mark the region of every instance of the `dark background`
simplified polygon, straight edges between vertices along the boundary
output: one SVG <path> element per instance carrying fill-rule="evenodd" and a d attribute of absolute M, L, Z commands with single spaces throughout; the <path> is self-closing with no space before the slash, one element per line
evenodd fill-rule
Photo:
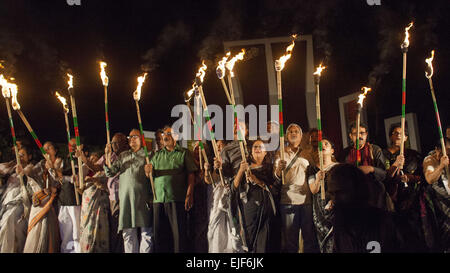
<path fill-rule="evenodd" d="M 400 45 L 404 38 L 404 29 L 411 20 L 415 25 L 410 31 L 407 78 L 407 113 L 414 112 L 418 117 L 422 151 L 427 152 L 433 148 L 438 136 L 434 112 L 427 80 L 424 74 L 426 66 L 424 60 L 429 57 L 431 49 L 436 49 L 433 79 L 443 126 L 449 125 L 449 85 L 445 78 L 449 73 L 449 22 L 450 6 L 447 0 L 426 1 L 382 0 L 380 6 L 369 6 L 366 0 L 346 0 L 326 1 L 322 0 L 288 1 L 275 0 L 255 1 L 220 0 L 190 1 L 105 1 L 81 0 L 81 6 L 69 6 L 65 0 L 42 1 L 6 0 L 0 2 L 0 57 L 5 67 L 2 73 L 14 78 L 19 87 L 19 99 L 22 109 L 42 142 L 49 140 L 60 143 L 66 142 L 64 118 L 60 104 L 54 97 L 54 91 L 59 90 L 67 97 L 66 73 L 69 68 L 73 72 L 80 132 L 86 144 L 103 145 L 106 137 L 104 119 L 103 89 L 99 75 L 99 60 L 106 60 L 109 79 L 109 111 L 111 132 L 127 132 L 138 125 L 132 93 L 136 87 L 136 79 L 144 70 L 149 71 L 140 102 L 144 129 L 153 131 L 175 120 L 169 116 L 172 106 L 183 103 L 182 92 L 190 88 L 196 71 L 204 58 L 209 67 L 205 83 L 205 95 L 209 104 L 225 105 L 226 99 L 214 71 L 216 61 L 224 55 L 223 41 L 255 39 L 267 37 L 287 36 L 294 33 L 313 35 L 316 66 L 322 61 L 327 66 L 321 81 L 323 133 L 330 136 L 340 149 L 341 143 L 338 97 L 359 91 L 361 86 L 370 84 L 374 89 L 364 103 L 368 113 L 371 141 L 385 147 L 384 119 L 401 114 L 401 82 L 402 60 Z M 251 71 L 266 73 L 261 66 L 264 50 L 262 48 L 246 60 L 236 65 L 246 102 L 250 95 L 255 102 L 265 102 L 267 98 L 256 98 L 259 88 L 267 88 L 266 79 L 257 80 Z M 298 109 L 285 109 L 285 118 L 300 123 L 304 130 L 308 129 L 304 104 L 304 87 L 294 85 L 295 69 L 301 69 L 302 59 L 293 57 L 283 75 L 286 91 L 298 104 Z M 0 144 L 3 149 L 11 143 L 5 107 L 0 107 Z M 13 115 L 18 135 L 28 137 L 28 133 L 17 115 Z M 274 46 L 274 58 L 282 54 L 286 45 Z M 294 97 L 295 92 L 288 90 L 298 90 L 298 97 Z"/>

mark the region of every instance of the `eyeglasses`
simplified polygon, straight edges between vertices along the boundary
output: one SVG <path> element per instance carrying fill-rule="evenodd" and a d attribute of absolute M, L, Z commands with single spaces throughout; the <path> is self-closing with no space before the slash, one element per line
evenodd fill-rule
<path fill-rule="evenodd" d="M 137 135 L 130 135 L 132 136 L 127 136 L 127 139 L 130 140 L 134 138 L 139 138 L 139 136 Z"/>
<path fill-rule="evenodd" d="M 165 135 L 169 136 L 173 135 L 169 132 L 167 133 L 161 133 L 162 136 L 166 136 Z"/>

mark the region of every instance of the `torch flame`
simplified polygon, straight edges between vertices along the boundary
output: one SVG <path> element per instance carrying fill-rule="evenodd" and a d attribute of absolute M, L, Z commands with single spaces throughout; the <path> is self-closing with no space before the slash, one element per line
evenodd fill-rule
<path fill-rule="evenodd" d="M 359 95 L 358 98 L 359 96 L 358 104 L 360 104 L 362 108 L 363 104 L 363 102 L 368 92 L 371 91 L 371 88 L 365 87 L 363 87 L 360 89 L 364 91 L 364 93 Z"/>
<path fill-rule="evenodd" d="M 432 77 L 433 73 L 433 67 L 432 62 L 434 58 L 434 50 L 432 50 L 431 53 L 431 57 L 425 60 L 425 61 L 428 65 L 430 71 L 429 75 L 426 71 L 425 73 L 427 78 L 430 79 Z"/>
<path fill-rule="evenodd" d="M 292 51 L 295 45 L 295 40 L 297 36 L 296 34 L 294 35 L 292 35 L 292 42 L 286 49 L 286 54 L 281 57 L 277 60 L 275 61 L 275 65 L 276 71 L 280 71 L 284 68 L 286 61 L 290 59 L 291 57 Z"/>
<path fill-rule="evenodd" d="M 203 82 L 206 72 L 205 72 L 207 68 L 207 67 L 204 60 L 203 62 L 202 60 L 202 65 L 199 69 L 196 75 L 196 77 L 200 79 L 200 83 L 204 83 Z"/>
<path fill-rule="evenodd" d="M 409 47 L 409 32 L 408 32 L 411 27 L 413 26 L 413 22 L 411 22 L 405 29 L 405 39 L 402 45 L 402 47 L 406 48 Z"/>
<path fill-rule="evenodd" d="M 10 83 L 9 86 L 9 91 L 10 89 L 12 99 L 11 100 L 12 106 L 14 110 L 20 110 L 20 105 L 17 100 L 17 96 L 18 90 L 17 85 L 15 84 Z"/>
<path fill-rule="evenodd" d="M 69 111 L 69 107 L 68 109 L 66 98 L 65 98 L 58 93 L 58 91 L 56 91 L 55 94 L 58 99 L 59 99 L 63 106 L 65 113 L 68 113 Z"/>
<path fill-rule="evenodd" d="M 137 78 L 138 84 L 137 88 L 134 92 L 133 94 L 134 100 L 139 101 L 141 96 L 141 89 L 147 75 L 146 71 L 143 75 Z"/>
<path fill-rule="evenodd" d="M 68 87 L 69 89 L 73 88 L 73 76 L 71 74 L 67 73 L 67 75 L 69 78 L 68 82 L 66 83 L 68 83 Z"/>
<path fill-rule="evenodd" d="M 228 52 L 225 57 L 223 57 L 221 61 L 220 60 L 216 69 L 216 72 L 220 80 L 221 79 L 225 76 L 225 66 L 228 59 L 231 53 L 232 52 Z"/>
<path fill-rule="evenodd" d="M 4 77 L 2 73 L 0 76 L 0 84 L 2 87 L 2 93 L 5 99 L 11 97 L 11 94 L 8 81 L 4 78 Z"/>
<path fill-rule="evenodd" d="M 321 63 L 317 68 L 313 75 L 318 75 L 320 78 L 321 73 L 326 67 L 321 65 L 323 64 Z"/>
<path fill-rule="evenodd" d="M 194 84 L 193 82 L 192 87 L 190 90 L 186 91 L 185 95 L 186 95 L 185 101 L 187 102 L 188 101 L 191 99 L 194 93 L 195 89 L 195 82 Z"/>
<path fill-rule="evenodd" d="M 230 61 L 226 62 L 226 68 L 229 70 L 231 77 L 234 77 L 234 73 L 233 71 L 235 63 L 239 60 L 243 60 L 243 58 L 245 54 L 245 49 L 242 49 L 241 52 L 234 56 Z"/>
<path fill-rule="evenodd" d="M 100 75 L 104 86 L 108 86 L 108 78 L 105 71 L 105 67 L 108 65 L 104 62 L 100 62 L 100 68 L 101 70 Z"/>

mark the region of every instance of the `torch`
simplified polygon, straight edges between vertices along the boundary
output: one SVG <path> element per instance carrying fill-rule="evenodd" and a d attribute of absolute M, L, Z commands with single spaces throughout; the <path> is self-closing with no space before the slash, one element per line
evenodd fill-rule
<path fill-rule="evenodd" d="M 400 155 L 404 156 L 404 150 L 405 128 L 405 120 L 406 98 L 406 69 L 407 53 L 409 45 L 409 29 L 413 26 L 413 22 L 411 22 L 405 29 L 405 37 L 404 41 L 401 45 L 401 49 L 403 54 L 403 61 L 402 82 L 402 106 L 401 127 L 401 138 L 400 151 Z M 403 167 L 402 165 L 400 169 L 404 168 Z"/>
<path fill-rule="evenodd" d="M 223 57 L 221 61 L 220 60 L 216 69 L 216 73 L 218 77 L 221 81 L 222 85 L 228 100 L 229 104 L 232 104 L 232 102 L 229 91 L 226 84 L 224 79 L 226 71 L 225 69 L 225 65 L 231 53 L 232 52 L 228 52 L 225 57 Z"/>
<path fill-rule="evenodd" d="M 137 78 L 138 84 L 136 89 L 133 93 L 133 97 L 135 101 L 136 105 L 137 114 L 140 131 L 141 137 L 141 141 L 145 152 L 146 162 L 148 165 L 150 162 L 148 152 L 145 140 L 142 123 L 139 105 L 139 101 L 141 96 L 141 89 L 147 75 L 147 73 L 145 73 L 141 76 Z M 154 187 L 154 183 L 152 174 L 150 174 L 150 178 L 151 186 L 153 194 L 153 199 L 156 200 L 156 195 Z"/>
<path fill-rule="evenodd" d="M 317 118 L 318 134 L 318 152 L 319 156 L 320 170 L 323 171 L 324 160 L 323 159 L 322 133 L 321 117 L 320 104 L 320 93 L 319 88 L 321 72 L 326 68 L 321 65 L 320 63 L 320 65 L 317 69 L 313 75 L 314 75 L 316 90 L 316 114 Z M 321 199 L 325 201 L 325 196 L 324 179 L 321 179 Z"/>
<path fill-rule="evenodd" d="M 67 138 L 68 136 L 68 146 L 70 150 L 70 140 L 71 138 L 70 133 L 70 129 L 68 117 L 69 109 L 67 105 L 66 98 L 62 97 L 56 90 L 55 94 L 61 103 L 63 107 L 65 119 Z M 72 171 L 72 176 L 76 175 L 74 160 L 71 153 L 69 151 L 69 155 Z M 75 182 L 74 184 L 74 189 L 77 205 L 78 206 L 80 205 L 78 193 L 76 189 Z"/>
<path fill-rule="evenodd" d="M 361 160 L 360 147 L 359 143 L 360 127 L 360 123 L 361 111 L 363 106 L 363 102 L 367 94 L 367 93 L 371 91 L 371 88 L 365 87 L 363 87 L 360 89 L 364 91 L 364 93 L 359 95 L 357 112 L 356 129 L 357 129 L 356 142 L 356 147 L 355 145 L 357 157 L 356 160 L 356 166 L 358 167 Z"/>
<path fill-rule="evenodd" d="M 244 55 L 246 50 L 242 49 L 242 51 L 231 59 L 230 61 L 226 62 L 226 67 L 229 71 L 228 76 L 228 82 L 230 89 L 230 93 L 231 103 L 233 107 L 234 117 L 234 119 L 236 126 L 237 133 L 239 141 L 240 149 L 241 153 L 242 161 L 246 162 L 247 148 L 247 144 L 245 138 L 242 133 L 240 129 L 237 115 L 235 98 L 233 88 L 232 82 L 232 78 L 234 78 L 234 73 L 233 71 L 235 63 L 239 60 L 243 60 Z M 246 171 L 246 175 L 248 176 L 248 174 Z"/>
<path fill-rule="evenodd" d="M 195 83 L 198 90 L 198 92 L 201 97 L 201 99 L 206 118 L 211 139 L 213 150 L 216 158 L 220 158 L 220 154 L 219 154 L 217 145 L 216 140 L 214 135 L 214 131 L 211 124 L 210 117 L 207 104 L 205 98 L 202 86 L 203 82 L 206 72 L 205 72 L 207 68 L 203 60 L 202 65 L 199 69 L 198 73 L 196 75 Z M 219 169 L 219 174 L 222 186 L 225 186 L 222 171 L 223 170 Z"/>
<path fill-rule="evenodd" d="M 193 84 L 193 87 L 185 93 L 187 98 L 186 97 L 185 101 L 189 109 L 192 125 L 193 123 L 194 127 L 198 127 L 197 136 L 197 137 L 199 141 L 199 153 L 200 165 L 202 164 L 201 161 L 202 156 L 204 161 L 204 162 L 208 162 L 208 160 L 203 143 L 201 140 L 202 132 L 202 127 L 197 124 L 196 120 L 201 120 L 201 106 L 202 108 L 201 102 L 199 102 L 195 103 L 198 109 L 196 109 L 196 118 L 195 120 L 192 111 L 190 107 L 190 101 L 194 96 L 194 92 L 196 88 L 195 84 Z M 213 187 L 215 187 L 215 184 L 212 178 L 211 174 L 208 169 L 207 172 L 210 179 L 212 182 Z M 197 99 L 198 97 L 199 96 L 194 97 Z"/>
<path fill-rule="evenodd" d="M 280 135 L 280 157 L 283 161 L 284 159 L 284 135 L 283 120 L 282 101 L 282 97 L 281 76 L 281 72 L 283 69 L 286 61 L 291 58 L 292 51 L 295 45 L 296 34 L 292 36 L 293 40 L 292 43 L 288 46 L 286 50 L 286 54 L 281 57 L 277 60 L 275 62 L 275 69 L 277 73 L 277 85 L 278 93 L 279 115 L 279 121 L 280 129 L 279 127 Z M 284 170 L 282 173 L 282 184 L 285 184 L 284 174 Z"/>
<path fill-rule="evenodd" d="M 4 79 L 3 75 L 0 75 L 0 84 L 2 87 L 2 95 L 4 96 L 7 108 L 8 115 L 13 142 L 15 154 L 16 158 L 17 166 L 21 166 L 20 160 L 19 153 L 16 141 L 16 137 L 15 132 L 10 105 L 11 93 L 17 93 L 17 87 L 15 84 L 9 83 Z M 27 193 L 23 178 L 21 175 L 18 175 L 24 203 L 24 215 L 25 219 L 28 216 L 30 204 L 30 201 L 26 193 Z"/>
<path fill-rule="evenodd" d="M 432 50 L 431 55 L 432 56 L 425 61 L 428 65 L 430 72 L 430 73 L 425 72 L 425 74 L 428 79 L 434 108 L 437 121 L 438 131 L 440 139 L 443 156 L 447 156 L 445 145 L 440 118 L 439 112 L 438 109 L 437 102 L 432 81 L 432 76 L 434 72 L 433 69 L 432 62 L 434 58 L 434 50 Z M 448 177 L 450 173 L 449 174 L 449 169 L 447 165 L 445 168 L 446 176 Z"/>
<path fill-rule="evenodd" d="M 104 62 L 100 62 L 100 70 L 101 68 L 100 74 L 104 88 L 104 93 L 105 113 L 106 135 L 107 135 L 107 144 L 109 147 L 110 143 L 110 131 L 109 126 L 108 107 L 108 93 L 107 89 L 108 85 L 108 78 L 105 71 L 105 67 L 108 65 Z M 109 168 L 110 166 L 111 168 L 111 160 L 110 156 L 106 156 L 106 162 Z"/>
<path fill-rule="evenodd" d="M 70 97 L 72 112 L 76 142 L 77 150 L 81 152 L 81 146 L 79 133 L 78 122 L 77 114 L 76 109 L 76 105 L 73 90 L 73 77 L 71 74 L 67 73 L 68 78 L 69 76 L 68 85 L 68 92 Z M 78 157 L 78 173 L 79 187 L 82 191 L 84 188 L 82 162 L 82 161 L 81 157 Z"/>

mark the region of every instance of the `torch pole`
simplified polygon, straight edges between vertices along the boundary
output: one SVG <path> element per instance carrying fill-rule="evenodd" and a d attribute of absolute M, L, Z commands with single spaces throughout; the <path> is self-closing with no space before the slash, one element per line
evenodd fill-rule
<path fill-rule="evenodd" d="M 204 162 L 208 162 L 208 160 L 203 143 L 202 141 L 199 141 L 200 159 L 203 155 L 203 158 Z M 192 124 L 195 126 L 195 123 L 196 125 L 193 115 L 191 107 L 190 109 L 190 104 L 189 100 L 187 101 L 186 102 L 186 106 L 187 104 L 189 110 Z M 214 188 L 215 186 L 215 185 L 210 172 L 211 171 L 207 170 L 208 175 L 213 186 Z M 199 128 L 200 132 L 201 135 L 201 128 Z"/>
<path fill-rule="evenodd" d="M 356 165 L 358 168 L 360 163 L 361 157 L 360 150 L 359 146 L 360 146 L 359 140 L 360 130 L 360 121 L 362 106 L 358 103 L 357 113 L 356 128 L 357 129 L 356 136 L 356 147 L 355 145 L 356 153 Z"/>
<path fill-rule="evenodd" d="M 278 94 L 279 114 L 279 122 L 280 128 L 279 127 L 280 140 L 280 157 L 283 161 L 285 159 L 284 156 L 285 152 L 284 145 L 284 135 L 283 120 L 282 99 L 282 95 L 281 74 L 281 70 L 277 72 L 277 84 Z M 282 176 L 282 184 L 285 184 L 284 170 L 281 174 Z"/>
<path fill-rule="evenodd" d="M 79 133 L 78 122 L 75 99 L 72 93 L 73 89 L 74 88 L 68 88 L 69 93 L 71 102 L 72 113 L 74 125 L 74 129 L 75 133 L 77 150 L 81 152 L 81 146 Z M 79 187 L 82 191 L 84 189 L 83 172 L 83 165 L 81 157 L 77 157 L 78 167 L 78 173 Z"/>
<path fill-rule="evenodd" d="M 31 126 L 26 118 L 20 109 L 16 111 L 20 117 L 27 128 L 29 132 L 32 136 L 34 140 L 41 152 L 45 159 L 46 158 L 47 160 L 47 154 L 43 148 L 43 147 L 37 136 L 33 130 Z"/>
<path fill-rule="evenodd" d="M 316 114 L 317 118 L 318 134 L 318 150 L 319 158 L 320 170 L 323 171 L 324 167 L 323 151 L 322 136 L 321 114 L 320 105 L 320 91 L 319 87 L 320 81 L 320 77 L 319 75 L 315 75 L 316 97 Z M 325 194 L 324 179 L 321 179 L 320 183 L 321 187 L 321 199 L 325 201 Z"/>
<path fill-rule="evenodd" d="M 68 115 L 66 111 L 64 111 L 65 120 L 67 137 L 68 137 L 69 156 L 70 161 L 72 170 L 72 177 L 76 174 L 74 160 L 70 151 L 70 142 L 71 138 L 70 133 L 70 128 L 69 124 Z M 74 182 L 74 189 L 76 200 L 77 206 L 80 206 L 79 195 L 76 189 L 75 180 Z"/>
<path fill-rule="evenodd" d="M 436 99 L 433 85 L 431 76 L 427 79 L 429 80 L 430 89 L 432 97 L 434 109 L 435 111 L 437 121 L 438 131 L 440 139 L 441 144 L 441 148 L 443 156 L 445 156 L 447 155 L 446 150 L 445 143 L 443 135 L 441 122 Z M 449 169 L 447 165 L 445 168 L 445 172 L 448 179 L 449 176 Z"/>
<path fill-rule="evenodd" d="M 106 127 L 107 143 L 108 147 L 110 144 L 110 130 L 109 125 L 108 106 L 108 96 L 107 85 L 104 85 L 104 94 L 105 112 L 105 121 Z M 111 160 L 110 156 L 107 155 L 106 158 L 106 162 L 108 167 L 111 167 Z"/>
<path fill-rule="evenodd" d="M 150 164 L 150 162 L 147 148 L 144 135 L 141 117 L 140 109 L 139 105 L 138 100 L 135 100 L 138 120 L 141 136 L 141 140 L 145 153 L 146 163 L 149 164 Z M 150 178 L 151 186 L 153 194 L 153 200 L 156 200 L 156 195 L 154 185 L 153 175 L 151 174 L 150 173 Z"/>
<path fill-rule="evenodd" d="M 402 47 L 403 56 L 403 60 L 402 81 L 402 105 L 401 126 L 401 138 L 400 151 L 400 155 L 404 156 L 404 149 L 405 129 L 406 101 L 406 72 L 407 52 L 408 48 L 406 47 Z M 402 166 L 400 169 L 404 168 Z"/>
<path fill-rule="evenodd" d="M 214 135 L 214 131 L 211 124 L 209 113 L 204 94 L 203 90 L 201 85 L 199 86 L 198 87 L 199 91 L 202 101 L 203 108 L 205 112 L 207 122 L 210 135 L 213 148 L 214 152 L 216 158 L 220 158 L 220 154 L 219 154 L 217 145 L 216 140 Z M 224 180 L 223 178 L 222 169 L 219 169 L 219 174 L 222 186 L 225 186 Z"/>
<path fill-rule="evenodd" d="M 242 161 L 245 162 L 247 161 L 246 156 L 248 152 L 247 151 L 247 144 L 244 136 L 242 136 L 242 133 L 239 126 L 239 123 L 237 115 L 235 98 L 233 89 L 231 73 L 229 73 L 228 76 L 228 82 L 230 87 L 231 95 L 231 101 L 233 108 L 234 117 L 234 121 L 236 125 L 236 129 L 239 142 L 240 149 Z M 245 173 L 247 178 L 248 178 L 249 172 L 249 168 Z"/>
<path fill-rule="evenodd" d="M 220 79 L 224 90 L 228 100 L 229 104 L 233 104 L 230 95 L 229 91 L 225 82 L 224 78 L 222 78 Z M 229 78 L 230 88 L 232 88 L 231 81 Z"/>
<path fill-rule="evenodd" d="M 9 98 L 5 98 L 10 126 L 12 138 L 13 140 L 14 149 L 16 158 L 17 166 L 21 166 L 21 165 L 18 148 L 17 146 L 16 139 L 15 131 L 12 116 L 11 109 L 9 101 Z M 20 186 L 22 191 L 22 195 L 24 204 L 24 218 L 28 217 L 29 213 L 30 205 L 30 201 L 28 197 L 24 181 L 23 180 L 23 176 L 19 174 L 18 175 Z"/>

